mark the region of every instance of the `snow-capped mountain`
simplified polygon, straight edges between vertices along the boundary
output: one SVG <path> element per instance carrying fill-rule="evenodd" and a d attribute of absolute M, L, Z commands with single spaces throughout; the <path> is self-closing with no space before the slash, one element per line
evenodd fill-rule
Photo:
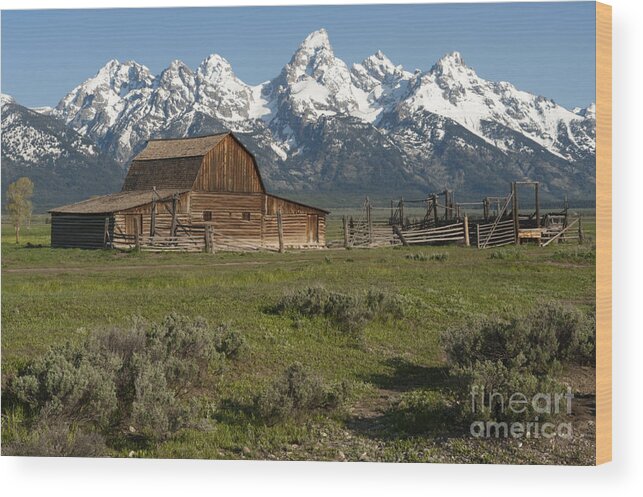
<path fill-rule="evenodd" d="M 490 82 L 479 77 L 474 70 L 466 66 L 459 52 L 453 52 L 440 59 L 427 73 L 419 74 L 411 81 L 409 94 L 404 97 L 398 110 L 402 116 L 423 110 L 450 118 L 502 150 L 511 149 L 512 143 L 487 132 L 486 123 L 495 123 L 517 132 L 532 140 L 563 159 L 573 160 L 595 149 L 595 137 L 591 131 L 579 125 L 579 115 L 558 105 L 550 99 L 518 90 L 508 82 Z"/>
<path fill-rule="evenodd" d="M 412 73 L 405 71 L 402 66 L 395 66 L 383 52 L 378 51 L 373 55 L 368 57 L 358 64 L 353 64 L 351 71 L 353 84 L 368 93 L 368 101 L 375 110 L 377 115 L 383 111 L 391 109 L 408 94 L 409 83 L 413 77 Z"/>
<path fill-rule="evenodd" d="M 2 182 L 4 188 L 21 176 L 29 176 L 35 184 L 34 205 L 38 208 L 49 208 L 64 202 L 81 200 L 89 195 L 109 192 L 119 188 L 123 175 L 123 169 L 115 161 L 105 156 L 93 142 L 80 134 L 56 117 L 39 113 L 21 106 L 10 96 L 2 94 L 2 138 L 1 142 L 2 160 Z"/>
<path fill-rule="evenodd" d="M 334 54 L 327 32 L 322 29 L 308 35 L 276 77 L 254 87 L 243 82 L 234 73 L 229 62 L 217 54 L 210 55 L 194 70 L 176 60 L 157 76 L 138 63 L 111 61 L 64 97 L 52 112 L 124 166 L 151 137 L 190 136 L 228 129 L 237 132 L 259 159 L 267 183 L 275 190 L 303 190 L 385 191 L 394 184 L 398 190 L 424 191 L 455 186 L 467 195 L 502 193 L 510 180 L 530 178 L 544 182 L 543 194 L 565 192 L 572 196 L 591 197 L 594 191 L 595 115 L 592 107 L 570 111 L 547 98 L 519 90 L 507 82 L 490 82 L 478 76 L 457 51 L 446 55 L 429 70 L 410 72 L 392 62 L 381 50 L 350 67 Z"/>

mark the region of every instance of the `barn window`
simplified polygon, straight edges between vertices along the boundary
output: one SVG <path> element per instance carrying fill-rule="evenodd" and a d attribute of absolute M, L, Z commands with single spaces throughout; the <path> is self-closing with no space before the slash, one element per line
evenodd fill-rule
<path fill-rule="evenodd" d="M 249 212 L 243 212 L 242 215 L 242 219 L 246 221 L 250 221 L 251 217 L 251 213 Z"/>
<path fill-rule="evenodd" d="M 203 211 L 203 220 L 206 221 L 211 221 L 212 219 L 212 211 Z"/>

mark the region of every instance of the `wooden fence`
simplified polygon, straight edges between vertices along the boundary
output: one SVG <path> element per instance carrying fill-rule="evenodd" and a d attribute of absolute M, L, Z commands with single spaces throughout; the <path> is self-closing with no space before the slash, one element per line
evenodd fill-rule
<path fill-rule="evenodd" d="M 470 232 L 471 240 L 479 249 L 503 246 L 516 243 L 514 220 L 510 219 L 503 221 L 498 221 L 493 223 L 472 225 Z"/>
<path fill-rule="evenodd" d="M 278 236 L 276 240 L 259 244 L 256 240 L 217 232 L 209 226 L 179 226 L 175 231 L 175 236 L 156 235 L 152 236 L 142 234 L 134 235 L 117 232 L 105 242 L 108 247 L 125 250 L 136 249 L 147 252 L 202 252 L 213 253 L 217 251 L 236 251 L 240 252 L 261 250 L 278 251 L 283 251 L 283 236 L 280 222 L 278 222 Z"/>
<path fill-rule="evenodd" d="M 138 249 L 142 251 L 153 252 L 201 252 L 206 251 L 207 243 L 205 229 L 201 227 L 190 227 L 191 228 L 179 232 L 174 236 L 166 236 L 158 235 L 152 236 L 141 234 L 135 235 L 119 233 L 114 233 L 111 242 L 111 247 L 119 249 Z"/>
<path fill-rule="evenodd" d="M 372 223 L 369 225 L 365 223 L 361 223 L 351 227 L 345 227 L 345 246 L 358 247 L 373 247 L 395 245 L 400 243 L 399 239 L 395 237 L 393 227 L 386 223 Z"/>
<path fill-rule="evenodd" d="M 467 246 L 469 241 L 468 230 L 468 222 L 464 221 L 437 227 L 422 229 L 397 229 L 397 235 L 404 245 L 441 243 L 450 242 L 464 242 Z"/>

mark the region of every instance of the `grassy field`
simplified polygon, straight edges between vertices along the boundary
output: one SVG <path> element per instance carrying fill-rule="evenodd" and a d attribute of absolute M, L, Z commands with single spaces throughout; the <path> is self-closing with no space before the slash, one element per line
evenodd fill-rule
<path fill-rule="evenodd" d="M 41 219 L 24 231 L 20 246 L 14 243 L 12 227 L 2 225 L 2 354 L 3 382 L 29 360 L 56 343 L 78 342 L 94 330 L 111 326 L 126 326 L 135 315 L 158 321 L 171 312 L 203 317 L 213 324 L 227 323 L 247 339 L 247 351 L 203 394 L 213 405 L 212 423 L 205 430 L 182 430 L 169 439 L 149 446 L 125 445 L 114 450 L 114 455 L 191 458 L 232 458 L 463 462 L 495 462 L 585 464 L 593 462 L 593 436 L 591 415 L 572 442 L 475 440 L 460 432 L 438 436 L 401 433 L 390 414 L 402 394 L 415 390 L 438 387 L 447 380 L 439 333 L 482 314 L 509 318 L 527 312 L 544 299 L 556 299 L 589 310 L 595 301 L 595 263 L 592 256 L 593 218 L 584 218 L 587 246 L 567 245 L 480 250 L 461 247 L 430 247 L 303 251 L 276 253 L 158 254 L 49 248 L 49 226 Z M 297 320 L 265 311 L 285 294 L 309 286 L 321 286 L 334 291 L 353 293 L 375 288 L 403 296 L 409 308 L 402 320 L 375 320 L 367 325 L 364 337 L 358 344 L 319 319 Z M 219 406 L 249 399 L 297 360 L 328 381 L 349 380 L 354 389 L 348 406 L 331 414 L 314 413 L 273 424 L 261 424 Z M 593 369 L 566 371 L 577 393 L 592 397 Z M 340 217 L 330 219 L 329 237 L 340 238 Z M 448 254 L 440 260 L 429 258 L 434 253 Z"/>

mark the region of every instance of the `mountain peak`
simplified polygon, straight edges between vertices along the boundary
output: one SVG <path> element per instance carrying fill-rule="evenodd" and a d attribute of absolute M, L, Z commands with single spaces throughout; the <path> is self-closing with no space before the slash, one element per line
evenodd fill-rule
<path fill-rule="evenodd" d="M 360 67 L 364 69 L 368 74 L 370 76 L 381 82 L 396 80 L 400 78 L 410 78 L 410 73 L 406 73 L 401 65 L 396 66 L 380 49 L 376 53 L 368 57 L 361 62 L 361 64 L 354 64 L 353 67 L 356 73 L 360 72 Z"/>
<path fill-rule="evenodd" d="M 390 66 L 394 67 L 394 66 L 390 59 L 380 50 L 377 51 L 377 52 L 372 55 L 368 57 L 361 63 L 366 64 L 369 62 L 383 63 Z"/>
<path fill-rule="evenodd" d="M 588 107 L 584 108 L 579 107 L 575 107 L 572 111 L 573 113 L 586 118 L 595 119 L 596 117 L 596 105 L 595 103 L 591 103 Z"/>
<path fill-rule="evenodd" d="M 158 79 L 158 82 L 161 86 L 177 88 L 186 86 L 191 87 L 194 85 L 194 75 L 191 69 L 186 64 L 179 60 L 173 60 L 167 68 L 163 70 Z"/>
<path fill-rule="evenodd" d="M 173 59 L 170 64 L 166 70 L 172 70 L 189 69 L 189 68 L 185 63 L 178 59 Z"/>
<path fill-rule="evenodd" d="M 309 34 L 304 40 L 300 46 L 300 49 L 309 49 L 316 50 L 322 48 L 331 49 L 331 47 L 327 31 L 323 28 L 320 29 Z"/>
<path fill-rule="evenodd" d="M 0 101 L 2 106 L 3 106 L 7 104 L 11 104 L 15 103 L 15 99 L 11 96 L 7 94 L 3 93 L 0 93 Z"/>
<path fill-rule="evenodd" d="M 205 80 L 213 83 L 219 81 L 225 76 L 234 76 L 230 63 L 223 57 L 215 53 L 213 53 L 201 62 L 197 70 L 199 77 Z"/>
<path fill-rule="evenodd" d="M 456 51 L 448 53 L 443 56 L 438 60 L 437 64 L 444 66 L 448 65 L 449 66 L 465 66 L 465 63 L 460 52 Z"/>
<path fill-rule="evenodd" d="M 439 76 L 451 75 L 471 69 L 467 67 L 461 54 L 457 50 L 452 52 L 448 53 L 441 57 L 430 70 L 429 72 Z"/>

